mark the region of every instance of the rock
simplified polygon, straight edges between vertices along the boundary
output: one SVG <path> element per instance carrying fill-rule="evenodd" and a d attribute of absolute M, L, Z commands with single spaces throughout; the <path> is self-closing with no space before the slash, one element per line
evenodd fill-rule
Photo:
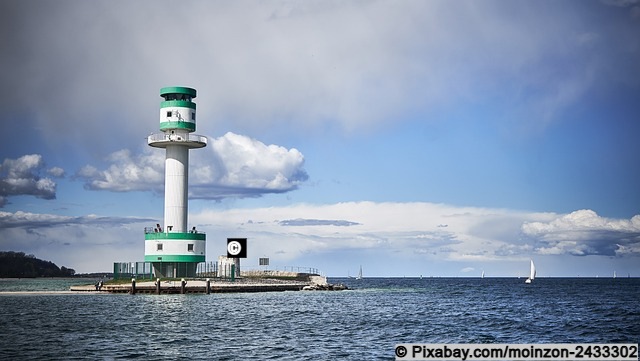
<path fill-rule="evenodd" d="M 327 278 L 322 276 L 316 275 L 311 275 L 309 278 L 310 283 L 313 285 L 325 286 L 328 285 Z"/>
<path fill-rule="evenodd" d="M 314 284 L 306 286 L 305 286 L 301 289 L 304 291 L 339 291 L 348 289 L 345 285 L 341 284 L 336 285 L 332 284 Z"/>

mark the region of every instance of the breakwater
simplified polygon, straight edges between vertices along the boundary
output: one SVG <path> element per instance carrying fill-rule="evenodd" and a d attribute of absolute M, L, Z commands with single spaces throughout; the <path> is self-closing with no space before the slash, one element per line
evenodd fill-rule
<path fill-rule="evenodd" d="M 184 294 L 197 293 L 201 294 L 220 293 L 265 292 L 297 291 L 306 290 L 343 290 L 347 287 L 335 287 L 327 283 L 326 278 L 318 275 L 300 274 L 290 279 L 252 278 L 238 278 L 233 281 L 224 279 L 168 280 L 143 281 L 139 282 L 133 280 L 129 283 L 94 285 L 75 285 L 70 287 L 70 291 L 85 292 L 126 293 L 133 294 L 141 293 L 146 294 Z"/>
<path fill-rule="evenodd" d="M 264 280 L 259 281 L 238 279 L 235 282 L 221 281 L 185 280 L 184 282 L 180 280 L 176 281 L 155 281 L 133 282 L 125 284 L 105 284 L 97 290 L 95 285 L 70 286 L 70 290 L 73 291 L 119 293 L 169 294 L 208 293 L 243 292 L 264 292 L 287 291 L 299 291 L 310 284 L 308 282 L 292 281 Z"/>

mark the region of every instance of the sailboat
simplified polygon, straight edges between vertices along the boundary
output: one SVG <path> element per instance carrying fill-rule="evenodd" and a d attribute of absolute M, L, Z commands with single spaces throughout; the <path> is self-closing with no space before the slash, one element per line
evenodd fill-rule
<path fill-rule="evenodd" d="M 356 277 L 357 281 L 358 280 L 362 279 L 362 266 L 360 266 L 359 272 L 357 276 Z"/>
<path fill-rule="evenodd" d="M 481 278 L 484 278 L 485 276 L 485 272 L 483 269 L 481 276 Z"/>
<path fill-rule="evenodd" d="M 533 260 L 530 260 L 530 275 L 525 282 L 526 283 L 528 284 L 532 282 L 536 275 L 536 269 Z"/>

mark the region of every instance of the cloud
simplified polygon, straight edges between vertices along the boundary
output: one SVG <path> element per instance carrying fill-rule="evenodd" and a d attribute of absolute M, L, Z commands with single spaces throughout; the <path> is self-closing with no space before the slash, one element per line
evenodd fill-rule
<path fill-rule="evenodd" d="M 26 117 L 51 145 L 74 143 L 111 150 L 115 144 L 131 144 L 149 131 L 150 123 L 131 119 L 147 119 L 158 110 L 158 88 L 173 85 L 189 85 L 198 88 L 198 119 L 211 119 L 211 123 L 200 122 L 197 127 L 209 131 L 234 127 L 259 131 L 281 125 L 305 135 L 328 126 L 350 132 L 393 122 L 420 111 L 429 112 L 440 107 L 457 107 L 462 102 L 479 101 L 484 95 L 505 97 L 500 106 L 509 121 L 528 123 L 549 122 L 561 119 L 560 115 L 604 80 L 637 78 L 637 65 L 622 67 L 608 54 L 627 55 L 634 39 L 594 42 L 590 48 L 577 40 L 576 29 L 607 39 L 616 37 L 613 29 L 595 27 L 591 16 L 566 16 L 587 9 L 574 3 L 551 4 L 552 8 L 531 6 L 521 3 L 484 2 L 481 6 L 472 1 L 451 6 L 440 2 L 405 2 L 398 4 L 383 2 L 260 2 L 235 1 L 230 3 L 202 2 L 178 9 L 169 2 L 140 1 L 123 12 L 108 4 L 64 1 L 34 7 L 13 1 L 4 8 L 2 25 L 4 37 L 0 78 L 7 88 L 0 100 L 9 120 L 16 121 Z M 157 53 L 169 54 L 178 50 L 170 44 L 180 44 L 180 54 L 190 54 L 189 63 L 169 63 Z M 178 33 L 166 27 L 165 18 L 189 18 Z M 117 128 L 117 136 L 85 136 L 89 134 L 113 134 Z"/>
<path fill-rule="evenodd" d="M 224 136 L 214 139 L 211 143 L 210 152 L 193 167 L 194 180 L 190 184 L 193 198 L 206 199 L 220 199 L 228 197 L 256 197 L 268 193 L 282 193 L 294 190 L 301 184 L 308 179 L 308 175 L 304 169 L 304 157 L 301 152 L 294 148 L 289 149 L 276 145 L 267 145 L 249 137 L 228 132 Z"/>
<path fill-rule="evenodd" d="M 41 155 L 37 154 L 31 154 L 22 156 L 16 159 L 5 158 L 2 164 L 0 164 L 0 208 L 8 202 L 7 197 L 21 195 L 31 195 L 38 198 L 50 200 L 56 198 L 56 183 L 50 178 L 39 176 L 44 170 L 44 163 Z M 48 173 L 58 177 L 64 174 L 64 170 L 57 167 L 48 170 Z"/>
<path fill-rule="evenodd" d="M 568 254 L 581 256 L 594 255 L 614 256 L 640 252 L 640 215 L 636 215 L 629 220 L 610 219 L 602 217 L 592 210 L 579 210 L 569 214 L 558 216 L 549 222 L 527 222 L 522 225 L 523 234 L 536 240 L 537 244 L 536 251 L 541 254 Z"/>
<path fill-rule="evenodd" d="M 208 211 L 191 215 L 191 220 L 200 224 L 199 229 L 227 230 L 231 234 L 241 234 L 250 238 L 260 245 L 259 252 L 279 251 L 278 258 L 290 259 L 312 252 L 336 252 L 347 249 L 395 254 L 398 261 L 404 257 L 408 259 L 469 260 L 492 260 L 498 257 L 496 252 L 506 245 L 518 243 L 519 228 L 524 220 L 541 219 L 539 214 L 528 214 L 478 208 L 463 208 L 431 203 L 398 203 L 347 202 L 327 205 L 301 205 L 252 209 L 239 209 L 224 211 Z M 508 224 L 501 228 L 513 230 L 509 233 L 501 229 L 492 232 L 488 230 L 481 231 L 483 223 L 494 227 L 501 223 Z M 513 257 L 523 257 L 522 252 Z M 270 244 L 269 239 L 278 241 Z M 440 226 L 448 223 L 446 229 Z"/>
<path fill-rule="evenodd" d="M 33 254 L 52 261 L 57 264 L 73 268 L 80 272 L 103 272 L 112 270 L 113 262 L 137 260 L 143 258 L 144 246 L 144 237 L 142 231 L 145 226 L 152 226 L 157 220 L 143 217 L 104 217 L 92 215 L 74 217 L 51 214 L 42 214 L 18 211 L 14 213 L 10 212 L 0 212 L 0 249 L 18 251 Z"/>
<path fill-rule="evenodd" d="M 85 180 L 85 188 L 91 190 L 104 190 L 116 192 L 143 191 L 152 191 L 161 192 L 163 188 L 164 176 L 164 153 L 147 149 L 146 148 L 144 154 L 132 155 L 129 150 L 124 149 L 111 154 L 106 160 L 112 164 L 107 169 L 101 171 L 94 167 L 89 165 L 82 167 L 75 176 Z"/>
<path fill-rule="evenodd" d="M 358 225 L 360 224 L 356 222 L 352 222 L 344 220 L 331 220 L 309 219 L 303 219 L 297 218 L 299 219 L 294 219 L 279 221 L 280 225 L 285 226 L 324 226 L 329 225 L 341 227 Z"/>
<path fill-rule="evenodd" d="M 608 5 L 620 7 L 626 7 L 640 4 L 640 1 L 636 0 L 601 0 L 602 3 Z"/>
<path fill-rule="evenodd" d="M 0 212 L 0 228 L 25 228 L 29 229 L 42 228 L 46 228 L 58 226 L 66 227 L 76 225 L 101 226 L 120 226 L 124 224 L 141 222 L 146 221 L 153 222 L 155 219 L 135 217 L 102 217 L 91 215 L 75 217 L 71 216 L 65 216 L 50 214 L 42 214 L 19 211 L 14 213 L 10 212 Z"/>
<path fill-rule="evenodd" d="M 65 173 L 64 169 L 63 169 L 59 167 L 54 167 L 52 168 L 47 170 L 47 173 L 52 176 L 57 178 L 61 178 L 64 177 Z"/>
<path fill-rule="evenodd" d="M 289 149 L 275 145 L 267 145 L 257 140 L 229 132 L 223 136 L 212 140 L 204 150 L 191 152 L 189 183 L 190 199 L 212 199 L 256 197 L 269 193 L 282 193 L 294 190 L 309 177 L 304 169 L 304 156 L 295 148 Z M 164 185 L 164 151 L 146 148 L 143 154 L 133 156 L 129 150 L 122 150 L 111 154 L 107 160 L 112 163 L 106 170 L 99 170 L 92 166 L 85 166 L 76 175 L 85 180 L 85 188 L 93 190 L 104 190 L 117 192 L 148 191 L 162 192 Z"/>
<path fill-rule="evenodd" d="M 563 216 L 550 213 L 517 212 L 510 210 L 452 206 L 432 203 L 400 203 L 346 202 L 336 204 L 318 205 L 306 204 L 292 206 L 218 211 L 210 210 L 191 215 L 191 220 L 199 224 L 198 229 L 213 232 L 223 238 L 229 234 L 251 238 L 254 251 L 260 254 L 276 253 L 275 257 L 281 260 L 291 260 L 309 254 L 325 254 L 348 251 L 371 252 L 387 255 L 390 262 L 407 262 L 420 259 L 424 262 L 446 261 L 455 262 L 499 262 L 525 260 L 531 257 L 562 254 L 572 256 L 592 255 L 609 256 L 640 256 L 638 232 L 639 215 L 629 221 L 605 219 L 593 215 L 593 211 L 579 211 Z"/>
<path fill-rule="evenodd" d="M 240 237 L 249 239 L 247 266 L 259 257 L 270 257 L 273 265 L 300 265 L 318 267 L 334 273 L 344 269 L 346 263 L 366 260 L 369 274 L 401 275 L 399 270 L 412 268 L 422 273 L 451 274 L 486 269 L 493 274 L 517 274 L 518 265 L 524 273 L 531 257 L 549 274 L 545 259 L 555 259 L 552 263 L 574 264 L 584 260 L 583 270 L 589 270 L 594 257 L 613 256 L 627 266 L 628 272 L 636 271 L 640 252 L 638 233 L 640 215 L 628 220 L 605 219 L 588 210 L 577 211 L 567 215 L 519 212 L 510 210 L 464 207 L 430 203 L 400 203 L 346 202 L 333 204 L 302 204 L 280 207 L 227 209 L 208 209 L 190 215 L 190 223 L 207 234 L 207 255 L 209 262 L 226 253 L 226 238 Z M 0 249 L 47 255 L 48 259 L 83 272 L 108 271 L 113 262 L 141 260 L 144 253 L 142 229 L 158 221 L 142 217 L 100 217 L 92 215 L 77 217 L 21 212 L 0 212 Z M 446 228 L 437 226 L 448 223 Z"/>

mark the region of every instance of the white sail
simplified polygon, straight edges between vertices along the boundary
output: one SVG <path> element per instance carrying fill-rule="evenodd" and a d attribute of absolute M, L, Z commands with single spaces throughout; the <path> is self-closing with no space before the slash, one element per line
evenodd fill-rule
<path fill-rule="evenodd" d="M 359 272 L 356 278 L 357 279 L 359 280 L 362 279 L 362 266 L 360 266 Z"/>
<path fill-rule="evenodd" d="M 531 280 L 535 279 L 536 274 L 536 270 L 535 265 L 532 259 L 530 262 L 530 278 Z"/>
<path fill-rule="evenodd" d="M 535 279 L 536 273 L 536 269 L 533 260 L 530 260 L 530 275 L 525 282 L 526 283 L 530 283 Z"/>
<path fill-rule="evenodd" d="M 485 272 L 483 269 L 481 276 L 481 278 L 484 278 L 485 276 Z"/>

